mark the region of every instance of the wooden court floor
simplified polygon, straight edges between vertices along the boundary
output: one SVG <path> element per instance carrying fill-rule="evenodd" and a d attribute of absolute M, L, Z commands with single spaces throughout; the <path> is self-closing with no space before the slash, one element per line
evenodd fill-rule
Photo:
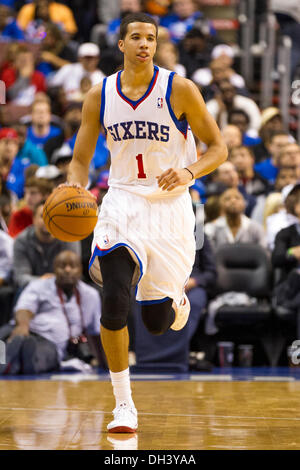
<path fill-rule="evenodd" d="M 134 435 L 115 435 L 106 433 L 106 425 L 111 419 L 111 411 L 114 405 L 109 381 L 87 381 L 75 382 L 39 380 L 35 381 L 0 381 L 0 450 L 32 449 L 37 450 L 55 449 L 76 450 L 90 449 L 101 450 L 143 450 L 260 449 L 300 449 L 300 382 L 245 382 L 137 381 L 133 382 L 133 392 L 136 405 L 139 411 L 139 431 Z"/>

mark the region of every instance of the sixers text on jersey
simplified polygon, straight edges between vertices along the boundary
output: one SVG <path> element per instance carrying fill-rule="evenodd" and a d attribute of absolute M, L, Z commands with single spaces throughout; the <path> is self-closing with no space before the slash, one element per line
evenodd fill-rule
<path fill-rule="evenodd" d="M 132 139 L 146 139 L 159 141 L 164 142 L 169 142 L 169 126 L 164 125 L 160 125 L 154 122 L 144 121 L 128 121 L 126 122 L 117 123 L 107 128 L 115 142 L 118 141 Z"/>

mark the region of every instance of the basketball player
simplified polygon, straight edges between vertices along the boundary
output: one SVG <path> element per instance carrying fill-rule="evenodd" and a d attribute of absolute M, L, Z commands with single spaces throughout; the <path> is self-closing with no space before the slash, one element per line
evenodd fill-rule
<path fill-rule="evenodd" d="M 84 102 L 82 120 L 68 174 L 68 184 L 87 186 L 89 164 L 93 155 L 101 124 L 105 130 L 111 155 L 109 190 L 102 202 L 98 223 L 95 229 L 90 266 L 91 277 L 103 287 L 103 296 L 101 320 L 101 338 L 108 362 L 116 405 L 113 411 L 114 418 L 107 428 L 109 432 L 135 432 L 137 428 L 137 413 L 131 393 L 128 363 L 128 340 L 127 317 L 129 312 L 131 286 L 136 284 L 136 299 L 141 303 L 143 322 L 152 334 L 162 334 L 170 328 L 177 330 L 183 328 L 188 319 L 190 307 L 184 288 L 192 269 L 195 253 L 194 225 L 195 221 L 188 187 L 193 184 L 193 180 L 209 173 L 226 160 L 227 150 L 216 124 L 207 111 L 197 87 L 191 82 L 153 64 L 157 38 L 157 25 L 152 18 L 142 13 L 127 15 L 121 22 L 119 46 L 124 55 L 124 70 L 104 79 L 102 84 L 91 89 Z M 197 161 L 192 131 L 207 147 L 206 153 Z M 166 237 L 161 232 L 168 226 Z"/>

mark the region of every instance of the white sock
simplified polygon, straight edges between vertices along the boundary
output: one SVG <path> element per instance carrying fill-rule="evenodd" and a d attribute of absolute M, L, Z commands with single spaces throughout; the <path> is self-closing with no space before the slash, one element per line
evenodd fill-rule
<path fill-rule="evenodd" d="M 110 371 L 110 375 L 113 388 L 113 392 L 116 400 L 116 407 L 123 403 L 134 407 L 134 405 L 131 394 L 131 390 L 129 372 L 129 368 L 122 371 L 114 373 Z"/>

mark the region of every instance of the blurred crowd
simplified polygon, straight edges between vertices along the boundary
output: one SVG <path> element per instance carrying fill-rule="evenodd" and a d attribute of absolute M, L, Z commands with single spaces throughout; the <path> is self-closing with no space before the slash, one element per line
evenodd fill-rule
<path fill-rule="evenodd" d="M 22 322 L 25 310 L 32 314 L 26 317 L 29 326 L 33 316 L 43 310 L 44 300 L 38 298 L 43 288 L 54 289 L 44 283 L 57 275 L 59 255 L 65 252 L 64 268 L 67 273 L 79 262 L 82 266 L 73 279 L 70 294 L 78 308 L 78 322 L 81 309 L 73 289 L 81 279 L 92 289 L 88 273 L 91 238 L 75 243 L 62 243 L 47 232 L 42 219 L 42 205 L 54 187 L 65 181 L 81 119 L 83 99 L 89 90 L 122 65 L 122 56 L 117 45 L 120 21 L 129 12 L 143 11 L 155 17 L 159 25 L 158 42 L 155 63 L 194 81 L 200 89 L 209 111 L 218 123 L 229 150 L 229 159 L 213 173 L 196 181 L 190 190 L 195 210 L 199 203 L 205 204 L 204 248 L 197 255 L 193 272 L 186 287 L 194 313 L 191 337 L 197 330 L 199 321 L 208 304 L 216 295 L 215 290 L 217 271 L 214 255 L 224 244 L 258 244 L 268 253 L 274 270 L 280 269 L 280 276 L 272 291 L 284 305 L 287 291 L 290 299 L 297 297 L 300 255 L 300 146 L 276 105 L 261 110 L 250 85 L 242 76 L 237 55 L 238 44 L 226 44 L 201 10 L 201 0 L 68 0 L 59 2 L 47 0 L 0 0 L 0 80 L 5 83 L 6 95 L 1 97 L 0 117 L 0 326 L 17 319 L 17 323 L 5 337 L 17 336 L 18 321 Z M 95 194 L 99 205 L 108 188 L 109 154 L 103 131 L 99 137 L 90 168 L 88 188 Z M 30 328 L 31 332 L 56 343 L 58 339 L 50 334 L 43 322 L 35 321 Z M 65 358 L 64 342 L 71 334 L 67 327 L 64 338 L 59 338 L 59 358 Z M 278 14 L 278 28 L 287 27 L 289 11 Z M 291 17 L 296 45 L 300 35 L 300 23 Z M 204 145 L 196 140 L 198 159 L 205 153 Z M 293 277 L 293 292 L 278 289 L 278 284 L 288 290 L 291 273 Z M 95 311 L 87 322 L 93 324 Z M 297 308 L 296 301 L 287 307 Z M 66 305 L 69 292 L 64 293 Z"/>

